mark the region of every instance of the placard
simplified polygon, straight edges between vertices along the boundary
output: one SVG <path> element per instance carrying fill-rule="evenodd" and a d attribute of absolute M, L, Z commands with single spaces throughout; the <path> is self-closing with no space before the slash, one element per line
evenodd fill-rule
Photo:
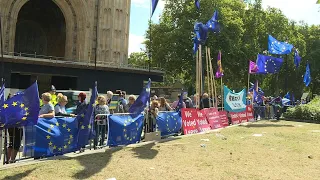
<path fill-rule="evenodd" d="M 201 110 L 194 109 L 188 108 L 183 108 L 181 111 L 182 123 L 184 134 L 193 134 L 201 132 L 210 130 L 211 128 L 209 124 L 203 111 Z"/>
<path fill-rule="evenodd" d="M 226 111 L 219 111 L 219 114 L 222 124 L 224 127 L 229 126 L 229 122 L 228 118 L 227 113 Z"/>
<path fill-rule="evenodd" d="M 218 108 L 206 108 L 208 109 L 204 109 L 206 116 L 207 120 L 211 127 L 211 129 L 214 129 L 223 128 L 224 126 L 220 118 L 220 115 L 218 110 L 216 109 Z"/>

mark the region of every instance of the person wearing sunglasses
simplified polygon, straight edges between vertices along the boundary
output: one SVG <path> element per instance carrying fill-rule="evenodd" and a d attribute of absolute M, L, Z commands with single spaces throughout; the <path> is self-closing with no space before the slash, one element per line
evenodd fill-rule
<path fill-rule="evenodd" d="M 59 93 L 57 96 L 58 103 L 57 104 L 54 109 L 55 111 L 55 116 L 73 117 L 75 117 L 75 115 L 73 114 L 68 114 L 66 111 L 65 107 L 68 102 L 67 96 L 62 95 L 64 94 Z"/>

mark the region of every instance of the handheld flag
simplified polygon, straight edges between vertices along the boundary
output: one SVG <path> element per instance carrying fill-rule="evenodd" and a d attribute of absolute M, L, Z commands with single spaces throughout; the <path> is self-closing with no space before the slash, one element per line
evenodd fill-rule
<path fill-rule="evenodd" d="M 151 15 L 152 17 L 157 6 L 159 0 L 152 0 L 152 13 Z"/>
<path fill-rule="evenodd" d="M 181 92 L 180 99 L 179 97 L 179 102 L 178 102 L 176 110 L 177 112 L 180 111 L 180 110 L 183 106 L 183 98 L 184 92 Z"/>
<path fill-rule="evenodd" d="M 35 82 L 35 83 L 25 90 L 19 94 L 7 100 L 3 103 L 1 107 L 0 122 L 1 123 L 0 127 L 10 128 L 11 127 L 16 127 L 25 126 L 36 125 L 38 120 L 40 103 L 39 102 L 39 95 L 37 82 Z"/>
<path fill-rule="evenodd" d="M 283 42 L 279 41 L 270 35 L 269 34 L 268 41 L 268 49 L 271 54 L 276 54 L 280 55 L 285 54 L 290 54 L 293 48 L 293 45 L 286 43 L 288 42 Z"/>
<path fill-rule="evenodd" d="M 199 0 L 195 0 L 195 5 L 198 10 L 200 10 L 200 4 Z"/>
<path fill-rule="evenodd" d="M 195 23 L 194 27 L 194 31 L 196 35 L 194 38 L 194 54 L 196 53 L 200 44 L 204 44 L 206 41 L 208 37 L 207 38 L 208 31 L 208 27 L 202 23 L 197 23 L 199 22 Z"/>
<path fill-rule="evenodd" d="M 97 83 L 96 81 L 94 87 L 92 90 L 90 101 L 87 108 L 86 108 L 85 112 L 78 114 L 77 117 L 80 125 L 78 134 L 77 139 L 77 145 L 78 149 L 88 144 L 89 138 L 92 133 L 93 133 L 94 117 L 94 109 L 96 100 L 98 95 L 97 87 Z"/>
<path fill-rule="evenodd" d="M 219 51 L 217 61 L 217 65 L 216 78 L 220 78 L 224 76 L 222 65 L 221 60 L 221 51 Z"/>
<path fill-rule="evenodd" d="M 109 126 L 108 124 L 109 129 L 108 134 L 108 146 L 113 146 L 124 145 L 133 144 L 139 142 L 141 138 L 141 136 L 143 125 L 144 116 L 140 113 L 139 114 L 131 115 L 120 115 L 112 114 L 114 115 L 109 115 L 108 120 Z"/>
<path fill-rule="evenodd" d="M 150 90 L 151 84 L 151 80 L 150 78 L 146 86 L 142 91 L 137 99 L 134 104 L 133 103 L 129 109 L 129 113 L 134 114 L 139 114 L 143 112 L 150 100 Z"/>
<path fill-rule="evenodd" d="M 250 60 L 249 70 L 249 74 L 256 74 L 258 71 L 258 67 L 255 62 L 251 61 Z"/>
<path fill-rule="evenodd" d="M 294 63 L 296 66 L 296 68 L 298 68 L 300 64 L 302 58 L 299 56 L 298 51 L 296 48 L 294 51 Z"/>
<path fill-rule="evenodd" d="M 290 100 L 291 98 L 290 97 L 290 93 L 288 91 L 287 94 L 283 97 Z"/>
<path fill-rule="evenodd" d="M 310 86 L 309 85 L 311 82 L 311 74 L 310 70 L 309 63 L 307 63 L 306 70 L 303 81 L 304 82 L 306 86 Z"/>
<path fill-rule="evenodd" d="M 270 73 L 272 74 L 277 73 L 279 72 L 281 67 L 283 63 L 283 59 L 282 58 L 278 58 L 270 56 L 263 55 L 259 54 L 258 57 L 257 61 L 257 65 L 258 69 L 257 74 L 265 74 Z"/>

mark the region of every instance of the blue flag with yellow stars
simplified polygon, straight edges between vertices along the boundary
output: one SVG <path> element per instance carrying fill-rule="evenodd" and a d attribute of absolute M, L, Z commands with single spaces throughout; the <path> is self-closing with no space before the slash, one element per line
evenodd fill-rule
<path fill-rule="evenodd" d="M 177 133 L 179 132 L 182 126 L 182 120 L 179 112 L 160 112 L 157 117 L 157 122 L 158 128 L 161 132 L 161 136 L 164 136 L 172 134 Z"/>
<path fill-rule="evenodd" d="M 144 116 L 141 114 L 137 114 L 133 116 L 131 115 L 117 115 L 113 114 L 115 115 L 109 115 L 108 118 L 109 127 L 108 136 L 108 146 L 115 146 L 133 144 L 139 142 L 141 139 L 141 132 L 142 134 Z"/>
<path fill-rule="evenodd" d="M 150 100 L 150 92 L 151 84 L 151 80 L 150 78 L 146 86 L 142 91 L 139 96 L 136 100 L 131 106 L 129 109 L 129 113 L 133 114 L 133 115 L 142 113 L 147 106 Z"/>
<path fill-rule="evenodd" d="M 272 74 L 277 73 L 279 72 L 281 67 L 283 63 L 283 59 L 282 58 L 278 58 L 270 56 L 263 55 L 259 54 L 257 60 L 258 72 L 255 74 L 268 74 L 268 73 Z"/>
<path fill-rule="evenodd" d="M 77 138 L 77 140 L 78 148 L 82 148 L 83 146 L 87 145 L 90 137 L 93 133 L 94 125 L 94 109 L 96 100 L 98 95 L 97 86 L 97 82 L 95 82 L 95 85 L 93 89 L 92 90 L 92 94 L 87 108 L 84 113 L 81 113 L 76 116 L 77 120 L 81 122 L 79 125 L 79 132 Z"/>
<path fill-rule="evenodd" d="M 285 54 L 290 54 L 293 48 L 293 45 L 286 42 L 283 42 L 279 41 L 270 35 L 268 37 L 268 49 L 271 54 L 276 54 L 280 55 Z"/>
<path fill-rule="evenodd" d="M 311 82 L 311 75 L 309 63 L 307 63 L 306 70 L 303 81 L 307 87 L 308 87 Z"/>
<path fill-rule="evenodd" d="M 0 112 L 0 127 L 4 127 L 7 128 L 24 126 L 35 125 L 37 124 L 39 113 L 40 108 L 39 103 L 39 95 L 37 82 L 34 83 L 34 84 L 22 92 L 18 94 L 7 100 L 2 104 Z"/>
<path fill-rule="evenodd" d="M 71 152 L 75 151 L 77 149 L 76 138 L 78 131 L 78 127 L 77 129 L 78 123 L 75 118 L 60 118 L 53 118 L 51 119 L 39 118 L 35 133 L 36 140 L 34 148 L 34 158 L 43 157 L 47 157 L 55 155 L 60 155 Z M 27 136 L 26 139 L 33 137 Z"/>

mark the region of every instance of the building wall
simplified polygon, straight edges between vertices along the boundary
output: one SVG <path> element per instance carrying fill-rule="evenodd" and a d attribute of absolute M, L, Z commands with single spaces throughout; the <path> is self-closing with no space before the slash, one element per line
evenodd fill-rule
<path fill-rule="evenodd" d="M 52 0 L 60 9 L 64 15 L 66 23 L 66 35 L 65 58 L 69 60 L 94 63 L 95 59 L 95 55 L 97 52 L 97 64 L 110 64 L 114 65 L 121 64 L 127 65 L 129 30 L 130 10 L 131 0 Z M 0 0 L 0 9 L 2 20 L 2 31 L 4 39 L 4 52 L 14 52 L 15 33 L 18 14 L 21 8 L 28 0 Z"/>

